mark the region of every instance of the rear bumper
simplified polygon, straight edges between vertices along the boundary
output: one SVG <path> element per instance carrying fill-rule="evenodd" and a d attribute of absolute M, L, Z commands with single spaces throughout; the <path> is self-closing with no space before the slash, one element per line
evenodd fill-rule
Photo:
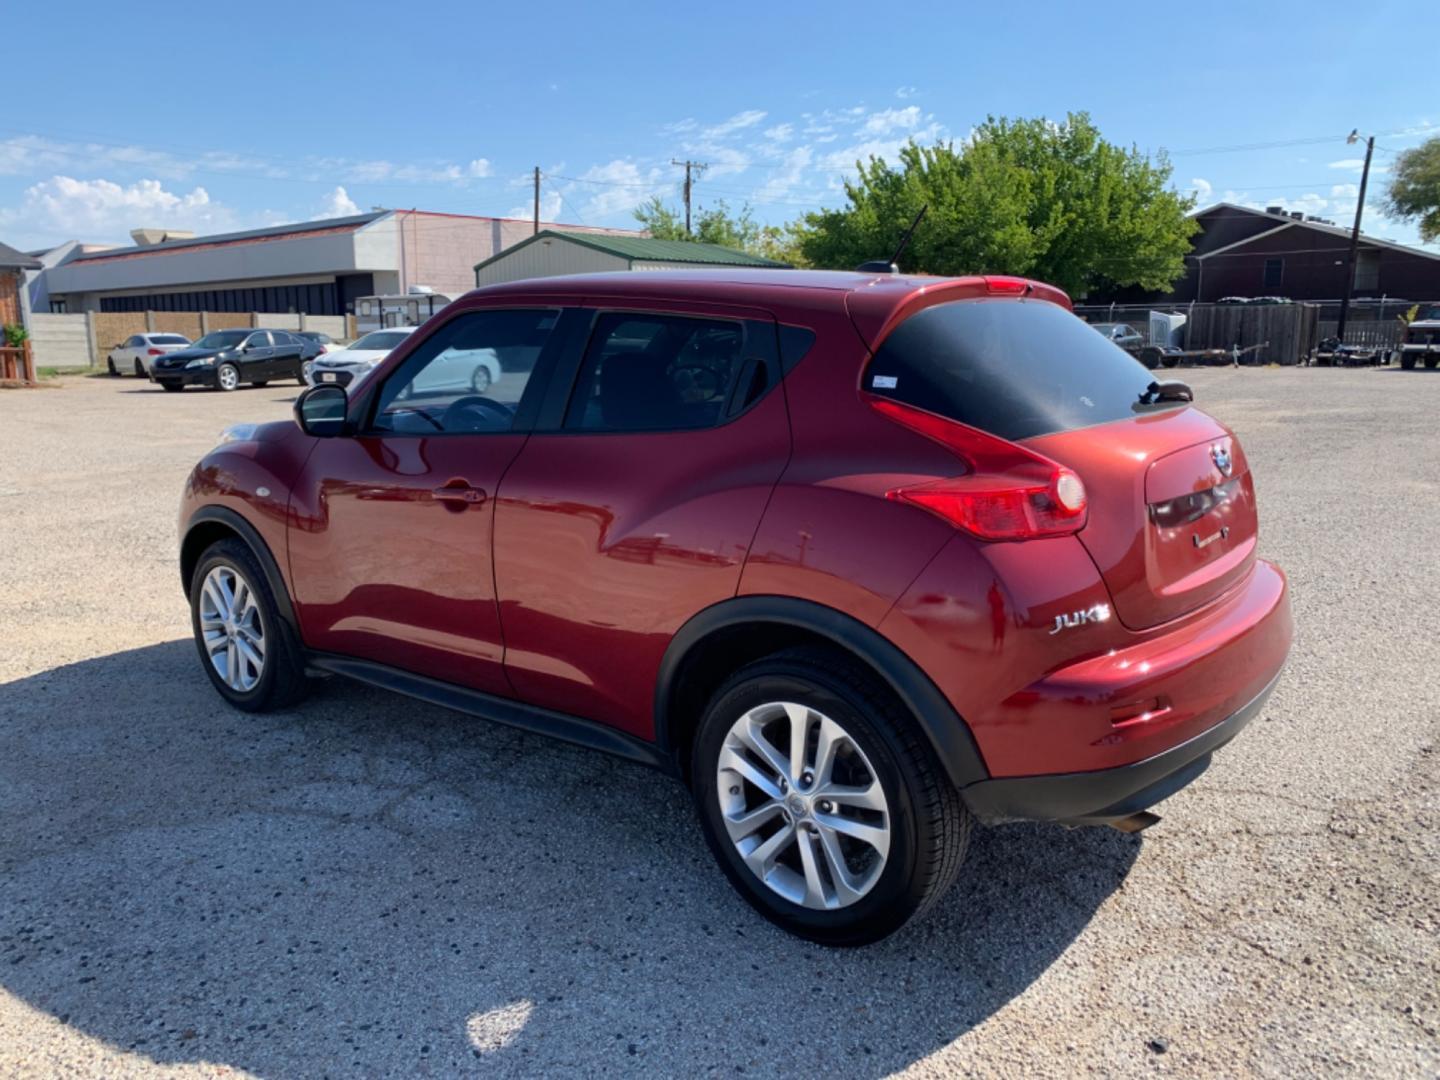
<path fill-rule="evenodd" d="M 961 790 L 967 806 L 982 821 L 993 824 L 1017 820 L 1051 821 L 1071 825 L 1103 824 L 1125 818 L 1154 805 L 1189 784 L 1208 768 L 1213 752 L 1227 744 L 1262 708 L 1279 680 L 1278 672 L 1259 694 L 1241 708 L 1207 730 L 1170 749 L 1131 764 L 1090 772 L 993 779 L 978 782 Z"/>

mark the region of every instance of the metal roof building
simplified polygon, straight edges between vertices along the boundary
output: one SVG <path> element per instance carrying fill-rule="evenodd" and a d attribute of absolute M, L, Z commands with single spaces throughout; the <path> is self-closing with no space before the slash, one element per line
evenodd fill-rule
<path fill-rule="evenodd" d="M 533 236 L 530 221 L 407 210 L 382 210 L 364 214 L 211 236 L 171 238 L 159 230 L 134 230 L 135 245 L 96 251 L 77 251 L 64 261 L 43 271 L 51 311 L 259 311 L 335 315 L 349 313 L 357 296 L 406 293 L 417 286 L 456 296 L 471 288 L 473 265 Z M 568 233 L 603 235 L 612 230 L 565 226 Z"/>
<path fill-rule="evenodd" d="M 741 266 L 753 268 L 786 269 L 786 264 L 720 245 L 687 241 L 663 240 L 634 235 L 600 235 L 569 230 L 544 230 L 527 239 L 478 263 L 474 268 L 474 285 L 479 286 L 522 279 L 608 271 L 680 269 L 702 266 Z"/>

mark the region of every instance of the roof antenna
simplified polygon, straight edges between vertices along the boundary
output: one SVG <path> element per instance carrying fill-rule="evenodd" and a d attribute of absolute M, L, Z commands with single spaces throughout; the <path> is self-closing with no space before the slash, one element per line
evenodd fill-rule
<path fill-rule="evenodd" d="M 874 260 L 865 262 L 856 268 L 858 273 L 878 273 L 899 274 L 898 260 L 908 246 L 912 237 L 928 210 L 928 204 L 924 204 L 902 237 L 893 255 L 888 261 Z"/>

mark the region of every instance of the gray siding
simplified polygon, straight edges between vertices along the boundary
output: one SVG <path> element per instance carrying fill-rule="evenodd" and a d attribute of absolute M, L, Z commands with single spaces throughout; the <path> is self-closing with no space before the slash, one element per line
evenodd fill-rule
<path fill-rule="evenodd" d="M 510 252 L 476 272 L 476 285 L 480 286 L 531 278 L 541 278 L 593 272 L 624 271 L 630 266 L 627 260 L 615 255 L 561 240 L 547 242 L 543 240 Z"/>

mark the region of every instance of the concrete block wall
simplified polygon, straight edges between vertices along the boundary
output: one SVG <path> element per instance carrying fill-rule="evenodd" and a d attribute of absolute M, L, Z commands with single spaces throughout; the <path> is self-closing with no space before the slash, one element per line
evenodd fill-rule
<path fill-rule="evenodd" d="M 85 314 L 64 314 L 32 313 L 30 317 L 30 331 L 36 367 L 77 367 L 94 365 L 88 323 Z"/>

